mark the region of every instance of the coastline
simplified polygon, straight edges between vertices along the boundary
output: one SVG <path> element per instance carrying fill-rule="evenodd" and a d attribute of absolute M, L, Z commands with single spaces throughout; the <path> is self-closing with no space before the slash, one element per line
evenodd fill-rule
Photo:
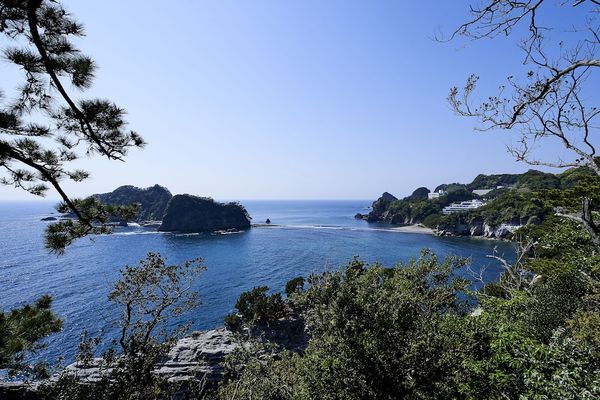
<path fill-rule="evenodd" d="M 425 226 L 421 224 L 413 224 L 409 225 L 401 226 L 397 227 L 389 228 L 389 230 L 397 232 L 406 233 L 415 233 L 422 234 L 437 235 L 435 231 L 432 229 Z"/>

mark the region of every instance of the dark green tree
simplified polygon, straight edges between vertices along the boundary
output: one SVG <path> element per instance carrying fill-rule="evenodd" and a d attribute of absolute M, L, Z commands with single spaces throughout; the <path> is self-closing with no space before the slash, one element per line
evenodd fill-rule
<path fill-rule="evenodd" d="M 21 372 L 34 373 L 39 376 L 45 376 L 43 365 L 39 364 L 32 368 L 24 363 L 24 358 L 28 352 L 39 350 L 43 345 L 40 340 L 49 334 L 57 332 L 61 329 L 62 323 L 51 311 L 52 299 L 48 296 L 43 296 L 32 305 L 28 305 L 5 312 L 0 312 L 0 369 L 6 369 L 13 373 Z"/>
<path fill-rule="evenodd" d="M 77 362 L 85 366 L 95 365 L 106 372 L 98 381 L 83 383 L 70 371 L 63 372 L 57 382 L 42 389 L 42 395 L 49 399 L 61 398 L 68 399 L 112 399 L 116 400 L 137 399 L 167 399 L 179 388 L 171 385 L 154 372 L 158 363 L 165 357 L 178 338 L 188 331 L 190 323 L 179 324 L 176 329 L 169 329 L 168 323 L 194 309 L 199 303 L 198 294 L 193 288 L 193 284 L 198 275 L 205 270 L 201 259 L 190 260 L 178 265 L 169 265 L 161 255 L 156 253 L 150 253 L 136 266 L 127 266 L 121 270 L 121 279 L 117 281 L 107 298 L 121 308 L 121 315 L 117 323 L 120 329 L 117 348 L 111 347 L 100 360 L 93 358 L 95 347 L 99 340 L 85 336 L 80 347 L 82 351 L 79 356 Z"/>
<path fill-rule="evenodd" d="M 91 86 L 96 66 L 92 58 L 82 54 L 72 43 L 72 39 L 82 37 L 84 33 L 83 26 L 72 17 L 58 1 L 42 0 L 1 0 L 0 5 L 0 21 L 1 45 L 4 58 L 22 72 L 23 80 L 16 88 L 16 95 L 13 99 L 1 98 L 0 109 L 0 167 L 3 172 L 1 183 L 22 189 L 34 195 L 43 196 L 52 187 L 62 199 L 59 211 L 72 213 L 77 218 L 52 224 L 46 233 L 46 244 L 51 250 L 60 252 L 75 239 L 91 233 L 104 233 L 108 231 L 106 224 L 111 214 L 119 211 L 116 207 L 108 210 L 95 200 L 80 201 L 71 199 L 60 184 L 66 179 L 78 182 L 89 177 L 87 172 L 69 167 L 72 162 L 84 155 L 100 155 L 112 160 L 122 161 L 131 147 L 138 147 L 144 144 L 143 139 L 136 133 L 127 129 L 124 110 L 109 100 L 99 99 L 77 99 L 67 91 L 67 84 L 80 92 Z M 132 209 L 123 209 L 124 216 L 130 216 Z"/>
<path fill-rule="evenodd" d="M 68 85 L 78 92 L 91 87 L 96 65 L 91 58 L 83 54 L 73 45 L 72 39 L 84 36 L 83 26 L 72 17 L 57 0 L 1 0 L 0 5 L 0 46 L 4 60 L 19 70 L 23 77 L 22 82 L 14 82 L 14 87 L 3 80 L 4 92 L 0 91 L 0 183 L 22 189 L 34 195 L 43 196 L 52 188 L 63 199 L 57 210 L 71 213 L 75 218 L 49 225 L 45 237 L 47 247 L 52 251 L 61 253 L 73 240 L 91 233 L 105 233 L 111 230 L 106 224 L 114 212 L 126 219 L 135 214 L 135 207 L 107 207 L 93 199 L 79 200 L 69 197 L 61 185 L 64 180 L 79 182 L 89 177 L 87 172 L 69 167 L 81 156 L 101 155 L 113 160 L 123 160 L 130 148 L 142 146 L 144 141 L 138 134 L 127 129 L 124 110 L 108 100 L 75 98 L 67 89 Z M 51 299 L 45 296 L 33 304 L 0 314 L 0 368 L 18 368 L 26 352 L 38 349 L 41 338 L 60 329 L 60 322 L 50 309 Z M 14 92 L 10 97 L 5 94 Z"/>

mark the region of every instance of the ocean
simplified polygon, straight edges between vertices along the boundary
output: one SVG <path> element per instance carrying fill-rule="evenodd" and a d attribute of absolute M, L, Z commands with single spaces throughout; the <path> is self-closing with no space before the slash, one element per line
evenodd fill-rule
<path fill-rule="evenodd" d="M 489 280 L 497 278 L 500 272 L 500 265 L 486 256 L 496 250 L 510 259 L 514 257 L 514 246 L 509 243 L 480 239 L 439 237 L 420 233 L 401 233 L 388 230 L 390 225 L 369 223 L 352 217 L 358 212 L 365 213 L 371 201 L 242 201 L 253 218 L 253 223 L 264 223 L 268 217 L 275 226 L 253 228 L 246 232 L 226 235 L 184 235 L 156 232 L 151 229 L 137 226 L 116 229 L 113 234 L 81 239 L 67 249 L 63 256 L 49 254 L 43 245 L 43 233 L 46 223 L 40 220 L 54 211 L 52 202 L 0 202 L 0 309 L 6 310 L 34 301 L 43 294 L 50 294 L 54 300 L 53 310 L 64 320 L 64 329 L 46 340 L 47 346 L 32 358 L 53 363 L 61 356 L 67 363 L 74 359 L 81 334 L 85 329 L 94 336 L 102 332 L 106 341 L 116 337 L 115 321 L 119 311 L 106 299 L 111 286 L 119 277 L 119 271 L 123 266 L 135 264 L 149 252 L 159 252 L 172 264 L 201 256 L 208 269 L 198 277 L 194 288 L 199 291 L 202 303 L 197 310 L 172 324 L 192 321 L 192 330 L 207 329 L 223 325 L 223 316 L 232 311 L 238 294 L 255 286 L 266 285 L 275 291 L 283 291 L 286 282 L 294 277 L 341 267 L 355 255 L 370 263 L 379 262 L 386 266 L 391 266 L 418 256 L 422 248 L 429 248 L 441 257 L 455 255 L 471 257 L 473 270 L 484 270 L 484 279 Z"/>

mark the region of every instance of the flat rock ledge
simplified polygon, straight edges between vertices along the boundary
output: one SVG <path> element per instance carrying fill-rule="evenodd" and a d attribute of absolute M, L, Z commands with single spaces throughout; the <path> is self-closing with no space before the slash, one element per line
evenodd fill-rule
<path fill-rule="evenodd" d="M 223 362 L 226 356 L 235 350 L 239 345 L 234 340 L 234 334 L 224 327 L 206 331 L 195 332 L 188 336 L 179 340 L 169 353 L 165 360 L 157 365 L 155 373 L 172 383 L 180 383 L 184 387 L 186 382 L 192 379 L 204 379 L 207 387 L 215 384 L 223 378 Z M 37 399 L 36 392 L 40 384 L 52 383 L 57 377 L 44 382 L 0 382 L 0 399 L 4 400 L 23 399 Z M 72 374 L 84 383 L 92 383 L 98 381 L 111 370 L 99 367 L 101 359 L 95 359 L 90 363 L 85 365 L 78 363 L 71 364 L 65 368 L 64 373 Z"/>
<path fill-rule="evenodd" d="M 283 319 L 274 322 L 269 326 L 257 326 L 250 330 L 246 328 L 239 335 L 223 327 L 206 331 L 198 331 L 177 341 L 164 360 L 156 365 L 155 373 L 169 382 L 180 386 L 177 398 L 187 398 L 188 382 L 203 382 L 206 388 L 215 387 L 223 377 L 224 371 L 223 363 L 226 356 L 238 348 L 248 343 L 246 338 L 250 337 L 264 343 L 270 343 L 276 346 L 272 354 L 276 354 L 283 350 L 301 353 L 306 349 L 310 337 L 305 330 L 303 322 L 298 319 Z M 35 382 L 0 382 L 0 400 L 24 399 L 31 400 L 37 399 L 36 392 L 40 384 L 51 384 L 59 377 L 54 377 L 47 381 Z M 109 369 L 101 367 L 101 359 L 95 359 L 86 364 L 74 363 L 66 367 L 63 373 L 71 374 L 83 383 L 91 383 L 99 381 L 105 374 L 110 373 Z"/>
<path fill-rule="evenodd" d="M 223 378 L 223 362 L 226 356 L 235 350 L 239 345 L 234 341 L 232 332 L 224 328 L 219 328 L 203 332 L 195 332 L 191 336 L 180 339 L 168 354 L 167 360 L 157 366 L 156 373 L 171 382 L 177 382 L 186 381 L 193 377 L 206 379 L 207 384 L 218 382 Z"/>
<path fill-rule="evenodd" d="M 184 382 L 193 378 L 206 379 L 207 384 L 219 381 L 223 375 L 223 362 L 226 356 L 235 350 L 239 345 L 234 341 L 232 332 L 224 328 L 218 328 L 209 331 L 195 332 L 188 336 L 179 340 L 170 351 L 164 361 L 158 364 L 155 373 L 159 376 L 173 383 Z M 101 359 L 95 359 L 92 363 L 85 365 L 74 363 L 65 368 L 65 372 L 77 376 L 80 381 L 90 383 L 99 381 L 108 370 L 100 367 Z"/>

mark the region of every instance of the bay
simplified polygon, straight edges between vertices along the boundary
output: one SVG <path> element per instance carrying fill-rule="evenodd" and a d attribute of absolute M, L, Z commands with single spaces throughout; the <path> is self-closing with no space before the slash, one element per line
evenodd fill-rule
<path fill-rule="evenodd" d="M 513 257 L 514 247 L 511 243 L 469 238 L 445 238 L 419 233 L 398 233 L 385 224 L 371 224 L 353 217 L 357 212 L 365 213 L 371 201 L 243 201 L 255 223 L 263 223 L 268 217 L 274 226 L 253 228 L 246 232 L 223 235 L 184 235 L 156 232 L 152 229 L 138 226 L 117 229 L 113 234 L 80 239 L 61 256 L 49 254 L 43 245 L 43 232 L 47 223 L 40 220 L 53 212 L 53 202 L 0 202 L 0 309 L 6 310 L 35 300 L 43 294 L 50 294 L 54 299 L 54 309 L 64 321 L 64 330 L 47 338 L 47 348 L 35 355 L 35 359 L 52 362 L 62 355 L 67 362 L 73 360 L 81 333 L 87 329 L 93 336 L 102 332 L 107 341 L 116 336 L 114 324 L 119 312 L 106 299 L 111 286 L 119 277 L 119 271 L 125 264 L 134 265 L 149 252 L 158 252 L 167 258 L 169 263 L 179 263 L 188 259 L 201 257 L 208 268 L 193 285 L 200 293 L 202 304 L 196 311 L 177 321 L 172 321 L 173 325 L 191 321 L 193 330 L 207 329 L 222 325 L 223 317 L 231 311 L 239 294 L 255 286 L 266 285 L 275 291 L 283 290 L 286 281 L 294 277 L 341 267 L 355 255 L 370 263 L 379 262 L 388 267 L 418 256 L 422 248 L 429 248 L 441 258 L 451 255 L 471 258 L 473 271 L 484 270 L 484 278 L 489 281 L 498 277 L 501 266 L 487 256 L 495 250 L 509 259 Z"/>

